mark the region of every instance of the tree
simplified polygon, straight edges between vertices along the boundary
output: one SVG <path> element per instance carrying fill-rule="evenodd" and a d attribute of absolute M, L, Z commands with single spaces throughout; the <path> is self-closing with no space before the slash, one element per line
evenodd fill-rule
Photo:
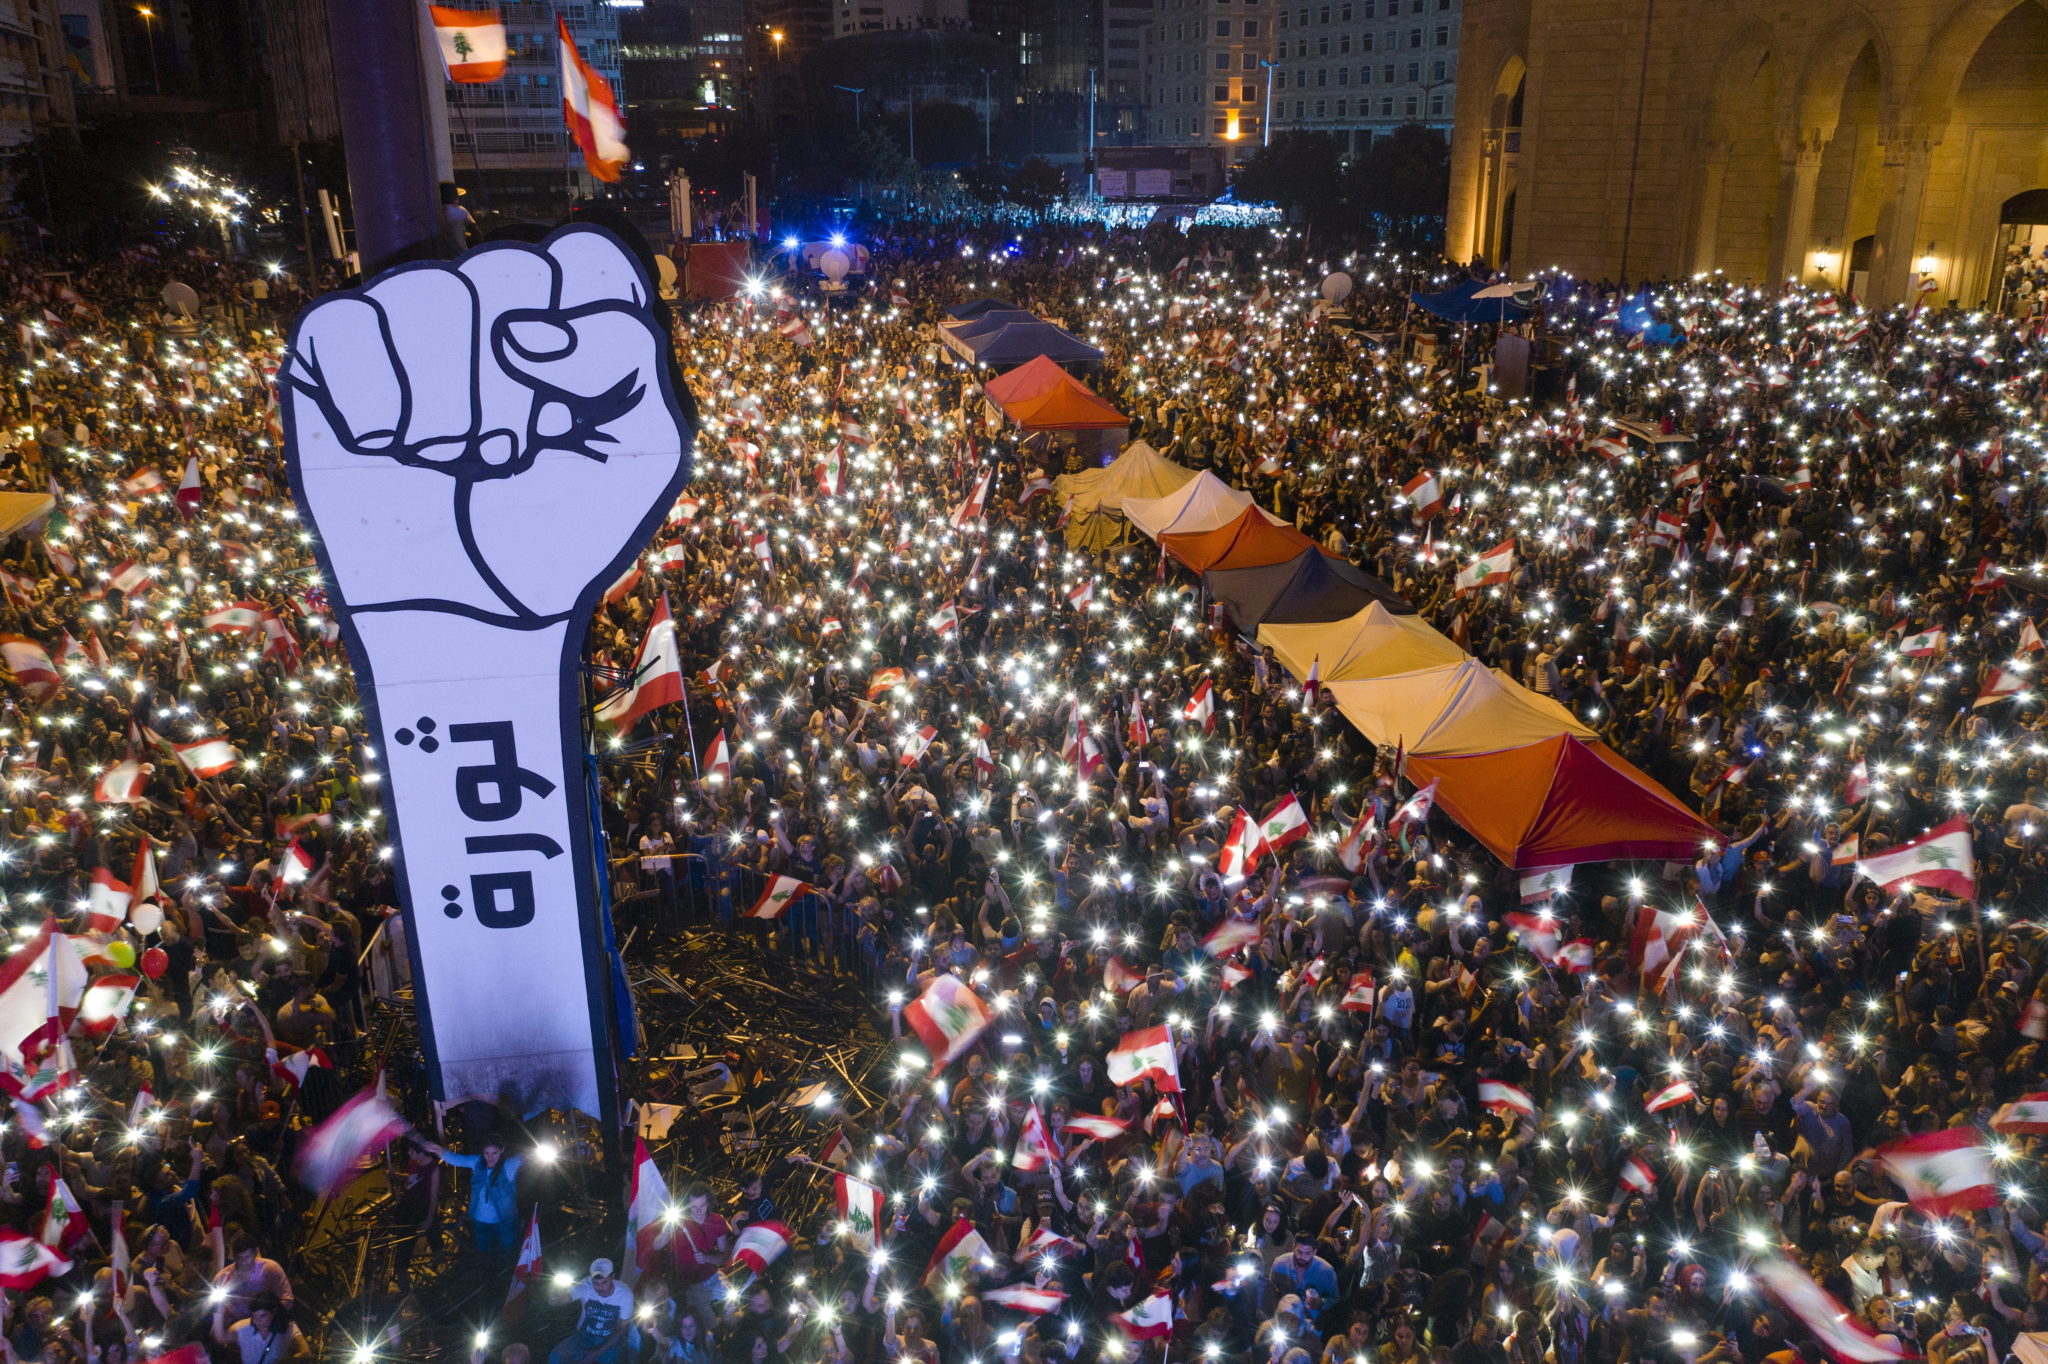
<path fill-rule="evenodd" d="M 1300 214 L 1326 222 L 1342 207 L 1341 143 L 1332 134 L 1290 129 L 1276 134 L 1270 145 L 1261 148 L 1238 167 L 1232 187 L 1240 200 L 1275 204 L 1292 216 Z"/>
<path fill-rule="evenodd" d="M 1368 153 L 1352 166 L 1347 181 L 1350 199 L 1362 212 L 1382 220 L 1383 235 L 1393 244 L 1404 249 L 1431 249 L 1441 244 L 1449 190 L 1449 146 L 1441 132 L 1411 122 L 1374 141 Z"/>

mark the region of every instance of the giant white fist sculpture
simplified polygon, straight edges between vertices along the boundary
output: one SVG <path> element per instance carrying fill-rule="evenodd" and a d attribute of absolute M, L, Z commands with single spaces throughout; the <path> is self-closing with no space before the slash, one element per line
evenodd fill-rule
<path fill-rule="evenodd" d="M 646 544 L 685 481 L 693 432 L 684 394 L 676 392 L 647 277 L 614 236 L 593 227 L 570 227 L 537 245 L 491 243 L 456 260 L 397 267 L 361 289 L 322 297 L 299 316 L 279 379 L 291 483 L 316 548 L 372 722 L 410 933 L 421 1027 L 444 1101 L 508 1099 L 527 1113 L 558 1104 L 599 1112 L 603 990 L 610 988 L 597 928 L 590 815 L 582 752 L 580 649 L 596 601 Z"/>

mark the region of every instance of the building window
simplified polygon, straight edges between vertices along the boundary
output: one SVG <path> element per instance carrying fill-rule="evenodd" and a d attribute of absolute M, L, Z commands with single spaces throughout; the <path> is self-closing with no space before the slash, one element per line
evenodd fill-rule
<path fill-rule="evenodd" d="M 1370 65 L 1362 65 L 1360 68 L 1360 81 L 1361 85 L 1370 85 L 1372 82 L 1372 69 Z"/>
<path fill-rule="evenodd" d="M 1243 36 L 1249 39 L 1259 37 L 1260 22 L 1255 19 L 1248 19 L 1243 22 Z"/>
<path fill-rule="evenodd" d="M 1229 85 L 1219 85 L 1214 87 L 1214 100 L 1218 103 L 1229 103 L 1230 91 Z"/>
<path fill-rule="evenodd" d="M 1376 0 L 1362 0 L 1361 16 L 1368 19 L 1375 17 L 1376 5 Z"/>
<path fill-rule="evenodd" d="M 1226 120 L 1221 117 L 1217 117 L 1212 120 L 1213 126 L 1213 134 L 1220 136 L 1225 132 L 1225 128 Z"/>
<path fill-rule="evenodd" d="M 1408 62 L 1406 68 L 1406 80 L 1410 83 L 1416 83 L 1420 81 L 1420 62 Z"/>
<path fill-rule="evenodd" d="M 1215 23 L 1215 37 L 1231 37 L 1231 21 L 1227 19 L 1218 19 Z"/>
<path fill-rule="evenodd" d="M 1241 66 L 1245 70 L 1257 70 L 1257 58 L 1255 53 L 1248 51 L 1242 54 Z"/>
<path fill-rule="evenodd" d="M 1419 27 L 1410 29 L 1408 46 L 1412 49 L 1419 49 L 1423 44 L 1423 30 Z"/>
<path fill-rule="evenodd" d="M 1297 27 L 1306 27 L 1309 21 L 1309 11 L 1305 6 L 1297 11 L 1296 16 Z"/>
<path fill-rule="evenodd" d="M 1419 102 L 1417 96 L 1411 95 L 1404 98 L 1404 115 L 1413 118 L 1419 111 Z"/>
<path fill-rule="evenodd" d="M 1440 47 L 1448 45 L 1449 39 L 1449 30 L 1448 25 L 1439 24 L 1435 28 L 1433 38 L 1434 45 Z"/>
<path fill-rule="evenodd" d="M 1351 49 L 1351 38 L 1349 34 L 1339 36 L 1339 45 L 1338 50 L 1340 55 L 1348 54 Z"/>
<path fill-rule="evenodd" d="M 1278 26 L 1279 30 L 1284 31 L 1288 28 L 1288 17 L 1285 12 L 1281 12 L 1278 17 Z"/>
<path fill-rule="evenodd" d="M 1297 69 L 1294 73 L 1294 84 L 1297 89 L 1304 88 L 1306 84 L 1307 73 L 1306 69 Z"/>
<path fill-rule="evenodd" d="M 1347 116 L 1347 101 L 1341 98 L 1336 101 L 1335 112 L 1337 118 L 1342 119 Z"/>
<path fill-rule="evenodd" d="M 1432 116 L 1442 116 L 1445 112 L 1445 97 L 1441 94 L 1431 94 L 1430 99 L 1430 112 Z"/>
<path fill-rule="evenodd" d="M 1370 33 L 1360 35 L 1360 50 L 1363 52 L 1372 52 L 1374 49 L 1374 35 Z"/>
<path fill-rule="evenodd" d="M 1304 58 L 1309 54 L 1308 39 L 1303 39 L 1297 40 L 1296 51 L 1297 57 Z"/>
<path fill-rule="evenodd" d="M 1318 99 L 1315 103 L 1315 116 L 1319 119 L 1326 117 L 1326 101 Z"/>
<path fill-rule="evenodd" d="M 1432 63 L 1432 80 L 1440 82 L 1446 79 L 1446 65 L 1444 61 L 1439 60 Z"/>
<path fill-rule="evenodd" d="M 1339 67 L 1336 70 L 1336 82 L 1339 87 L 1348 86 L 1349 67 Z"/>
<path fill-rule="evenodd" d="M 1394 83 L 1396 79 L 1396 68 L 1394 64 L 1390 63 L 1384 65 L 1381 78 L 1383 83 L 1388 84 Z"/>
<path fill-rule="evenodd" d="M 1316 74 L 1316 84 L 1318 88 L 1326 87 L 1328 83 L 1328 72 L 1327 68 L 1319 68 Z"/>
<path fill-rule="evenodd" d="M 1257 99 L 1256 88 L 1251 83 L 1241 84 L 1239 98 L 1241 102 L 1252 102 Z"/>
<path fill-rule="evenodd" d="M 1347 3 L 1341 6 L 1340 15 L 1341 22 L 1350 22 L 1353 17 L 1353 6 Z"/>
<path fill-rule="evenodd" d="M 1381 116 L 1391 117 L 1394 111 L 1394 100 L 1390 97 L 1383 97 L 1381 100 Z"/>
<path fill-rule="evenodd" d="M 1301 120 L 1305 118 L 1305 101 L 1300 100 L 1296 100 L 1294 107 L 1294 116 L 1297 121 Z"/>
<path fill-rule="evenodd" d="M 1216 52 L 1214 60 L 1215 68 L 1219 70 L 1228 70 L 1230 54 L 1227 52 Z"/>
<path fill-rule="evenodd" d="M 1321 6 L 1318 11 L 1318 24 L 1327 25 L 1330 21 L 1331 9 L 1327 6 Z"/>

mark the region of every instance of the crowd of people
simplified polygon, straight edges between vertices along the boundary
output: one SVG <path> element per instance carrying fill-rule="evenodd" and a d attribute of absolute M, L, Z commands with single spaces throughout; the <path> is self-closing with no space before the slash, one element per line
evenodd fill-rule
<path fill-rule="evenodd" d="M 2048 862 L 2032 595 L 2040 586 L 2044 359 L 2037 339 L 1994 317 L 1667 281 L 1632 298 L 1596 282 L 1550 281 L 1542 397 L 1503 397 L 1455 329 L 1423 364 L 1402 347 L 1424 263 L 1322 254 L 1288 231 L 1005 234 L 914 226 L 870 235 L 876 293 L 847 309 L 765 291 L 681 315 L 676 346 L 700 415 L 695 476 L 646 560 L 591 622 L 596 660 L 627 676 L 664 595 L 677 625 L 688 693 L 620 738 L 665 741 L 662 761 L 607 770 L 600 806 L 611 853 L 665 904 L 862 982 L 901 1044 L 875 1108 L 820 1109 L 816 1144 L 742 1171 L 716 1162 L 664 1171 L 673 1211 L 651 1235 L 548 1265 L 575 1327 L 558 1345 L 495 1326 L 476 1346 L 511 1359 L 797 1362 L 1228 1358 L 1275 1364 L 1708 1364 L 1909 1358 L 2004 1364 L 2048 1303 L 2037 1091 L 2048 1019 L 2036 882 Z M 8 1297 L 8 1346 L 22 1359 L 134 1357 L 180 1342 L 288 1359 L 307 1320 L 286 1279 L 300 1194 L 278 1177 L 300 1133 L 376 1063 L 359 1052 L 380 925 L 394 912 L 366 725 L 282 476 L 272 393 L 280 330 L 170 327 L 147 306 L 166 276 L 234 265 L 140 251 L 74 275 L 9 280 L 6 490 L 57 492 L 57 512 L 0 547 L 8 669 L 0 875 L 24 941 L 47 916 L 137 997 L 85 1011 L 65 1049 L 20 1049 L 9 1223 L 53 1258 Z M 1214 472 L 1387 584 L 1474 656 L 1555 700 L 1724 831 L 1691 862 L 1586 866 L 1544 904 L 1445 815 L 1416 811 L 1398 762 L 1211 612 L 1200 583 L 1145 542 L 1072 549 L 1050 479 L 1080 458 L 991 422 L 970 372 L 933 335 L 943 307 L 988 293 L 1037 309 L 1105 351 L 1089 380 L 1168 459 Z M 496 1297 L 527 1225 L 520 1152 L 479 1129 L 465 1153 L 420 1140 L 398 1161 L 403 1198 L 466 1197 L 469 1267 Z M 1960 813 L 1969 820 L 1975 894 L 1875 885 L 1856 863 Z M 1217 866 L 1232 819 L 1295 796 L 1313 832 L 1229 878 Z M 1704 914 L 1683 969 L 1646 978 L 1637 929 L 1653 911 Z M 1883 1153 L 1947 1132 L 1972 1178 L 1932 1197 Z M 1604 433 L 1621 416 L 1696 440 L 1697 476 Z M 1458 570 L 1508 537 L 1520 548 L 1510 581 L 1460 594 Z M 1316 302 L 1335 268 L 1357 282 L 1341 311 Z M 1428 514 L 1401 490 L 1424 472 L 1445 494 Z"/>

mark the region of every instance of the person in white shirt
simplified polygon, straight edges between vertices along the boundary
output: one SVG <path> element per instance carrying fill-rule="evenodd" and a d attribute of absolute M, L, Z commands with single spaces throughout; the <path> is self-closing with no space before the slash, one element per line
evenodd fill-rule
<path fill-rule="evenodd" d="M 624 1364 L 625 1348 L 635 1315 L 635 1301 L 632 1292 L 613 1278 L 614 1267 L 610 1259 L 598 1258 L 591 1263 L 589 1277 L 569 1287 L 565 1297 L 579 1304 L 579 1315 L 574 1333 L 554 1347 L 548 1364 Z"/>

